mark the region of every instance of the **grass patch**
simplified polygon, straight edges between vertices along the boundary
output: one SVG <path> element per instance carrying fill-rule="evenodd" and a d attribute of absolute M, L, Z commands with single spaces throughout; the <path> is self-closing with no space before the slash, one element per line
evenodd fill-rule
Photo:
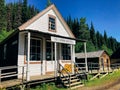
<path fill-rule="evenodd" d="M 111 73 L 104 77 L 100 79 L 95 79 L 90 81 L 90 80 L 86 82 L 85 81 L 85 86 L 89 86 L 88 87 L 92 86 L 96 86 L 103 85 L 110 82 L 113 82 L 119 79 L 117 78 L 120 78 L 120 71 L 116 71 L 112 73 Z"/>
<path fill-rule="evenodd" d="M 111 73 L 104 77 L 100 79 L 88 80 L 89 81 L 85 80 L 87 81 L 82 80 L 82 81 L 85 85 L 85 87 L 89 87 L 100 86 L 104 85 L 108 83 L 113 82 L 119 79 L 120 77 L 120 71 L 116 71 L 112 73 Z M 34 88 L 29 89 L 32 90 L 68 90 L 64 88 L 60 88 L 56 87 L 57 86 L 53 83 L 44 84 L 46 83 L 43 84 L 38 86 Z M 88 76 L 90 78 L 93 76 L 90 76 L 92 75 Z M 74 89 L 77 90 L 79 89 Z"/>
<path fill-rule="evenodd" d="M 29 90 L 66 90 L 68 89 L 61 88 L 57 88 L 54 83 L 49 83 L 47 84 L 43 83 L 42 85 L 38 86 L 34 87 L 36 88 L 32 88 Z"/>

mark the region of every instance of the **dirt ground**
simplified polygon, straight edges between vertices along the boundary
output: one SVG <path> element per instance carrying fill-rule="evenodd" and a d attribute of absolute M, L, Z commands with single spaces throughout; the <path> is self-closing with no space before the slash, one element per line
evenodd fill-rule
<path fill-rule="evenodd" d="M 113 82 L 108 83 L 100 86 L 92 87 L 81 87 L 78 89 L 76 90 L 120 90 L 120 79 L 117 80 Z"/>

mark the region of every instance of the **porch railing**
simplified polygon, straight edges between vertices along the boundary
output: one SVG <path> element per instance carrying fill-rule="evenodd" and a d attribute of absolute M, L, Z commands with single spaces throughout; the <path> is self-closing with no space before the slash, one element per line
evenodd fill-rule
<path fill-rule="evenodd" d="M 120 69 L 120 63 L 111 64 L 111 65 L 102 66 L 102 64 L 100 67 L 99 63 L 95 63 L 91 62 L 92 63 L 88 63 L 88 73 L 92 73 L 97 72 L 97 73 L 102 72 L 110 72 L 115 70 Z M 77 66 L 77 68 L 78 66 L 81 72 L 85 72 L 85 67 L 86 69 L 85 64 L 86 63 L 75 63 Z"/>
<path fill-rule="evenodd" d="M 85 65 L 87 64 L 83 63 L 77 63 L 73 62 L 78 68 L 79 66 L 80 71 L 85 72 L 86 70 L 86 66 Z"/>
<path fill-rule="evenodd" d="M 59 72 L 59 76 L 62 80 L 62 77 L 65 78 L 66 82 L 67 80 L 70 88 L 71 86 L 70 82 L 71 78 L 70 80 L 71 76 L 67 69 L 65 69 L 59 62 L 59 67 L 58 74 Z M 62 72 L 63 71 L 65 72 Z M 67 79 L 67 77 L 68 77 L 68 78 Z"/>
<path fill-rule="evenodd" d="M 18 79 L 18 75 L 21 75 L 22 76 L 21 81 L 23 84 L 24 80 L 24 73 L 25 75 L 24 71 L 24 67 L 26 66 L 8 66 L 4 67 L 0 67 L 0 83 L 4 81 L 13 79 L 14 76 L 14 79 Z M 20 73 L 18 73 L 18 68 L 21 68 L 22 70 L 22 72 Z"/>
<path fill-rule="evenodd" d="M 119 69 L 120 69 L 120 63 L 114 63 L 116 64 L 111 64 L 111 66 L 110 66 L 112 70 Z"/>
<path fill-rule="evenodd" d="M 87 81 L 87 73 L 85 71 L 85 66 L 83 70 L 83 67 L 79 67 L 78 63 L 73 62 L 75 66 L 74 69 L 75 73 L 80 81 L 81 79 L 85 80 L 86 79 Z"/>
<path fill-rule="evenodd" d="M 99 73 L 100 67 L 99 63 L 88 63 L 88 72 L 90 73 L 91 71 L 91 73 L 95 72 Z M 103 68 L 103 70 L 104 70 L 104 69 Z"/>

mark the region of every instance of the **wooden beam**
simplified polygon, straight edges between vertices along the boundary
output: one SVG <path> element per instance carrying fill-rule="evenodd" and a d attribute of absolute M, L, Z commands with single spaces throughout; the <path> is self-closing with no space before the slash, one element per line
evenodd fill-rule
<path fill-rule="evenodd" d="M 88 72 L 88 65 L 87 62 L 88 64 L 87 59 L 87 55 L 86 46 L 86 42 L 84 42 L 84 46 L 85 58 L 85 62 L 86 72 Z"/>
<path fill-rule="evenodd" d="M 57 64 L 57 49 L 56 51 L 57 47 L 57 43 L 56 42 L 54 43 L 55 47 L 54 45 L 55 50 L 54 48 L 55 52 L 55 68 L 54 66 L 55 72 L 55 78 L 57 75 L 57 69 L 58 71 Z"/>
<path fill-rule="evenodd" d="M 30 72 L 29 67 L 30 55 L 30 32 L 28 32 L 28 36 L 27 40 L 28 38 L 27 51 L 27 66 L 26 70 L 27 68 L 26 73 L 26 80 L 29 81 L 30 81 Z"/>

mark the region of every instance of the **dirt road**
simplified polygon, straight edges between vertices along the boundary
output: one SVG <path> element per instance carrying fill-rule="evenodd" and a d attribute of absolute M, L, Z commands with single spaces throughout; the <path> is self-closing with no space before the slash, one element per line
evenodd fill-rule
<path fill-rule="evenodd" d="M 120 79 L 116 80 L 115 82 L 111 82 L 100 86 L 90 87 L 82 87 L 76 90 L 120 90 Z"/>

